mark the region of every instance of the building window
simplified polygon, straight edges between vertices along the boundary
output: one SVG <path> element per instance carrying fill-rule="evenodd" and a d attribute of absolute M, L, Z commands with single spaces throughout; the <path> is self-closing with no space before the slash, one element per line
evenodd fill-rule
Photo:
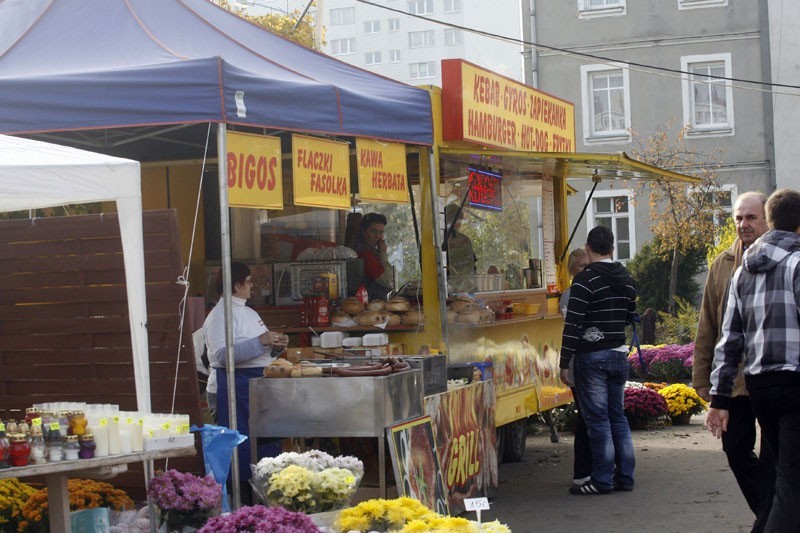
<path fill-rule="evenodd" d="M 432 62 L 410 63 L 410 78 L 414 80 L 431 78 L 435 78 L 436 74 L 435 62 L 431 61 Z"/>
<path fill-rule="evenodd" d="M 428 15 L 433 14 L 433 0 L 408 0 L 408 13 L 416 15 Z"/>
<path fill-rule="evenodd" d="M 381 53 L 379 50 L 374 52 L 367 52 L 365 55 L 365 65 L 374 65 L 382 63 Z"/>
<path fill-rule="evenodd" d="M 620 16 L 626 14 L 626 0 L 578 0 L 578 19 L 608 16 Z"/>
<path fill-rule="evenodd" d="M 409 48 L 415 48 L 430 47 L 434 45 L 434 30 L 426 30 L 424 31 L 416 31 L 408 33 L 409 39 Z"/>
<path fill-rule="evenodd" d="M 399 63 L 401 60 L 401 51 L 399 50 L 390 50 L 389 53 L 389 62 L 392 63 Z"/>
<path fill-rule="evenodd" d="M 459 29 L 444 29 L 445 45 L 457 45 L 462 44 L 462 31 Z"/>
<path fill-rule="evenodd" d="M 626 142 L 630 140 L 630 126 L 631 128 L 628 70 L 621 65 L 617 68 L 610 68 L 609 64 L 603 65 L 585 65 L 581 67 L 582 89 L 582 112 L 584 141 L 589 142 Z"/>
<path fill-rule="evenodd" d="M 679 10 L 700 8 L 717 7 L 725 7 L 729 5 L 729 0 L 678 0 L 678 6 Z"/>
<path fill-rule="evenodd" d="M 684 122 L 690 126 L 689 135 L 732 135 L 734 123 L 733 118 L 733 96 L 731 84 L 726 78 L 731 78 L 731 53 L 699 56 L 685 56 L 681 58 L 681 70 L 689 74 L 682 74 Z"/>
<path fill-rule="evenodd" d="M 397 31 L 400 29 L 400 19 L 398 18 L 392 18 L 388 19 L 388 29 L 390 32 Z"/>
<path fill-rule="evenodd" d="M 456 12 L 462 12 L 462 0 L 445 0 L 445 12 L 449 13 Z"/>
<path fill-rule="evenodd" d="M 355 7 L 348 7 L 346 8 L 338 8 L 330 10 L 330 16 L 329 25 L 338 25 L 351 24 L 355 22 Z"/>
<path fill-rule="evenodd" d="M 374 34 L 380 32 L 380 20 L 372 20 L 364 22 L 364 34 Z"/>
<path fill-rule="evenodd" d="M 630 199 L 631 195 L 629 190 L 610 190 L 595 192 L 590 203 L 590 215 L 587 219 L 588 224 L 587 231 L 596 226 L 606 226 L 614 232 L 614 248 L 613 259 L 623 262 L 630 260 L 636 254 L 635 229 L 635 216 L 634 207 Z"/>
<path fill-rule="evenodd" d="M 335 56 L 340 55 L 352 54 L 356 52 L 356 38 L 348 38 L 346 39 L 335 39 L 331 41 L 331 55 Z"/>

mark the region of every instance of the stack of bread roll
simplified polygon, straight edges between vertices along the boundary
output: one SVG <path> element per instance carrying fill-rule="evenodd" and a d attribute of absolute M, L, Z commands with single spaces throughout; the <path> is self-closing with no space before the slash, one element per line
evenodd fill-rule
<path fill-rule="evenodd" d="M 354 320 L 357 325 L 366 326 L 386 325 L 391 326 L 402 324 L 416 325 L 422 323 L 424 315 L 417 309 L 413 309 L 407 299 L 402 297 L 394 297 L 387 301 L 378 299 L 370 301 L 365 307 L 357 298 L 347 298 L 342 301 L 340 312 L 345 313 Z M 336 322 L 336 315 L 334 315 L 334 326 Z"/>

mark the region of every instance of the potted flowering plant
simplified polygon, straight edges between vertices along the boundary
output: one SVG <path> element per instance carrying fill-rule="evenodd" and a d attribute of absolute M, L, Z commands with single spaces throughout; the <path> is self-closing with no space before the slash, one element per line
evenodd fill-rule
<path fill-rule="evenodd" d="M 678 380 L 690 378 L 693 361 L 694 342 L 686 345 L 662 345 L 642 347 L 642 358 L 646 364 L 647 376 L 643 374 L 637 351 L 630 352 L 628 358 L 631 367 L 632 375 L 640 377 L 648 377 L 661 381 L 674 382 Z"/>
<path fill-rule="evenodd" d="M 68 486 L 70 510 L 75 511 L 103 507 L 119 511 L 134 509 L 134 503 L 123 490 L 118 489 L 107 483 L 85 479 L 68 479 Z M 48 505 L 48 489 L 44 488 L 29 496 L 22 509 L 22 519 L 19 526 L 20 531 L 35 533 L 46 533 L 50 531 Z"/>
<path fill-rule="evenodd" d="M 640 386 L 627 386 L 624 390 L 624 406 L 625 414 L 628 419 L 631 428 L 636 429 L 644 428 L 650 423 L 667 414 L 667 407 L 665 399 L 657 392 L 649 388 Z"/>
<path fill-rule="evenodd" d="M 665 400 L 668 408 L 668 413 L 671 418 L 674 425 L 687 425 L 692 415 L 698 414 L 707 408 L 707 404 L 697 393 L 694 388 L 680 383 L 676 383 L 660 389 L 658 392 Z"/>
<path fill-rule="evenodd" d="M 435 531 L 447 531 L 453 533 L 510 533 L 510 529 L 496 520 L 481 524 L 464 518 L 443 516 L 430 510 L 417 500 L 405 496 L 393 500 L 373 499 L 360 503 L 356 506 L 342 511 L 334 527 L 335 531 L 348 532 L 379 532 L 396 531 L 402 533 L 419 533 Z"/>
<path fill-rule="evenodd" d="M 174 469 L 170 469 L 155 476 L 149 484 L 147 494 L 151 501 L 158 508 L 167 531 L 193 531 L 204 525 L 210 517 L 219 513 L 222 496 L 222 488 L 211 475 L 199 477 L 189 473 L 182 473 Z"/>
<path fill-rule="evenodd" d="M 339 509 L 345 507 L 356 490 L 364 472 L 363 463 L 355 457 L 347 456 L 334 457 L 320 450 L 313 450 L 303 453 L 287 452 L 273 458 L 264 458 L 255 465 L 251 465 L 253 488 L 262 502 L 274 506 L 281 506 L 289 510 L 308 513 L 322 513 Z"/>
<path fill-rule="evenodd" d="M 302 513 L 289 511 L 281 507 L 272 507 L 268 508 L 261 505 L 251 506 L 245 506 L 231 513 L 221 516 L 213 517 L 200 529 L 198 533 L 229 533 L 252 532 L 281 532 L 304 533 L 318 533 L 319 529 L 308 516 Z"/>

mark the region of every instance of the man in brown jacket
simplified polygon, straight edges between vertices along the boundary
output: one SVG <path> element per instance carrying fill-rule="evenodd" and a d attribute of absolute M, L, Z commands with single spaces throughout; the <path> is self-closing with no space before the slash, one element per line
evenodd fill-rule
<path fill-rule="evenodd" d="M 728 293 L 730 279 L 741 263 L 743 251 L 768 230 L 764 207 L 767 198 L 760 192 L 746 192 L 737 198 L 733 213 L 738 237 L 730 247 L 715 258 L 709 270 L 703 297 L 693 357 L 693 386 L 701 397 L 710 402 L 710 377 L 715 345 L 719 339 Z M 754 452 L 756 437 L 755 420 L 741 371 L 736 379 L 730 405 L 728 430 L 722 437 L 723 448 L 732 471 L 749 506 L 757 518 L 753 531 L 762 531 L 773 493 L 770 488 L 774 483 L 774 472 L 766 445 L 760 448 L 760 458 Z"/>

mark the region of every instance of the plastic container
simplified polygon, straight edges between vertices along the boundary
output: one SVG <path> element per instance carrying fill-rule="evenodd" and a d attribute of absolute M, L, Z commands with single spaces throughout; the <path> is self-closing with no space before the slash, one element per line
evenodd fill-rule
<path fill-rule="evenodd" d="M 320 336 L 320 348 L 341 348 L 343 345 L 343 341 L 346 336 L 345 332 L 335 331 L 328 332 L 323 332 Z"/>
<path fill-rule="evenodd" d="M 362 339 L 362 345 L 366 347 L 379 346 L 387 345 L 389 343 L 389 339 L 388 334 L 384 333 L 365 334 Z"/>

